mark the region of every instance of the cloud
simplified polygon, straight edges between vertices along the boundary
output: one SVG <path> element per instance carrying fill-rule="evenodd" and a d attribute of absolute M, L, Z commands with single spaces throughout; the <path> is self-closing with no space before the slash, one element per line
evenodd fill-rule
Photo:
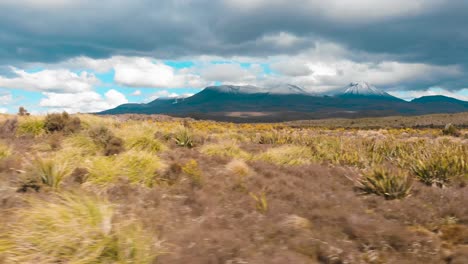
<path fill-rule="evenodd" d="M 456 93 L 439 88 L 434 88 L 434 87 L 427 90 L 419 91 L 398 91 L 390 92 L 392 95 L 406 100 L 410 100 L 424 96 L 443 95 L 445 96 L 454 98 L 465 101 L 468 101 L 468 88 L 463 89 Z"/>
<path fill-rule="evenodd" d="M 148 59 L 144 58 L 139 58 L 131 63 L 119 63 L 114 67 L 115 71 L 115 81 L 122 85 L 133 87 L 166 87 L 174 85 L 175 76 L 173 68 L 170 67 L 161 63 L 154 63 Z"/>
<path fill-rule="evenodd" d="M 461 58 L 466 57 L 467 34 L 465 29 L 467 24 L 466 12 L 468 1 L 428 0 L 332 0 L 328 1 L 314 0 L 226 0 L 219 1 L 201 0 L 196 1 L 176 0 L 159 1 L 141 0 L 134 1 L 114 0 L 91 1 L 87 0 L 47 0 L 43 1 L 23 0 L 0 1 L 0 42 L 0 60 L 7 64 L 26 62 L 56 62 L 80 56 L 96 58 L 106 58 L 116 55 L 177 59 L 182 57 L 206 55 L 231 56 L 253 56 L 258 57 L 299 53 L 311 47 L 315 42 L 326 40 L 348 47 L 352 50 L 393 56 L 392 60 L 445 64 L 453 64 Z M 68 25 L 75 25 L 72 31 Z"/>
<path fill-rule="evenodd" d="M 113 89 L 111 89 L 104 94 L 103 96 L 93 91 L 89 91 L 77 93 L 49 93 L 51 92 L 44 93 L 45 98 L 41 99 L 39 106 L 47 108 L 50 112 L 65 111 L 72 113 L 81 112 L 96 112 L 113 108 L 117 106 L 128 102 L 127 98 L 121 93 Z"/>
<path fill-rule="evenodd" d="M 172 92 L 170 92 L 167 90 L 161 90 L 152 94 L 148 97 L 146 98 L 144 102 L 147 103 L 155 100 L 159 98 L 172 98 L 179 97 L 180 95 L 176 93 Z"/>
<path fill-rule="evenodd" d="M 8 105 L 12 103 L 13 101 L 13 97 L 11 93 L 7 92 L 5 93 L 0 93 L 0 105 Z"/>
<path fill-rule="evenodd" d="M 92 86 L 100 82 L 94 75 L 84 71 L 78 74 L 65 69 L 53 70 L 42 70 L 37 72 L 29 73 L 23 70 L 15 68 L 12 68 L 12 72 L 17 76 L 9 78 L 0 76 L 0 87 L 26 90 L 31 91 L 64 92 L 80 92 L 92 90 Z"/>
<path fill-rule="evenodd" d="M 135 96 L 140 96 L 142 94 L 141 90 L 136 90 L 130 95 Z"/>

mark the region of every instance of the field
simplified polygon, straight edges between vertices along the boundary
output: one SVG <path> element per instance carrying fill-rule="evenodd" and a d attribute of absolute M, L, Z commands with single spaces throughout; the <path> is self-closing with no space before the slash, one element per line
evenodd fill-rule
<path fill-rule="evenodd" d="M 0 263 L 224 263 L 228 264 L 261 263 L 468 263 L 468 132 L 466 128 L 468 113 L 452 115 L 378 119 L 309 121 L 273 124 L 237 124 L 174 118 L 162 116 L 106 116 L 54 114 L 48 117 L 0 115 Z M 449 121 L 456 126 L 445 126 Z"/>

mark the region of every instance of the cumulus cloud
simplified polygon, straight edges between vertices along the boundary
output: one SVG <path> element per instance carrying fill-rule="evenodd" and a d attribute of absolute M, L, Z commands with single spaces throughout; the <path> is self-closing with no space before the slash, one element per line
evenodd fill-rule
<path fill-rule="evenodd" d="M 93 91 L 89 91 L 77 93 L 49 93 L 51 92 L 44 93 L 45 98 L 41 99 L 39 106 L 47 108 L 52 112 L 59 111 L 66 111 L 71 113 L 82 112 L 96 112 L 113 108 L 117 106 L 128 102 L 127 98 L 121 93 L 113 89 L 111 89 L 104 94 L 104 97 L 98 93 Z"/>
<path fill-rule="evenodd" d="M 11 88 L 33 91 L 62 92 L 80 92 L 92 90 L 93 85 L 99 83 L 98 79 L 92 74 L 84 71 L 78 74 L 65 69 L 51 70 L 43 70 L 36 72 L 30 73 L 20 69 L 12 68 L 13 73 L 17 76 L 9 78 L 0 76 L 0 87 Z"/>

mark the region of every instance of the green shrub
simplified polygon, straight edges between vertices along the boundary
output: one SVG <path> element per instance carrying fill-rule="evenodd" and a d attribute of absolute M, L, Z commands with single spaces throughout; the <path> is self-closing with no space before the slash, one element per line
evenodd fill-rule
<path fill-rule="evenodd" d="M 393 173 L 384 169 L 375 169 L 371 172 L 361 177 L 358 181 L 358 188 L 365 192 L 365 193 L 374 194 L 385 197 L 387 199 L 398 199 L 403 198 L 409 195 L 411 191 L 412 187 L 412 182 L 409 176 L 401 173 Z"/>
<path fill-rule="evenodd" d="M 81 120 L 77 117 L 70 117 L 70 116 L 67 112 L 63 112 L 62 114 L 55 113 L 51 114 L 47 114 L 44 121 L 44 129 L 48 132 L 63 132 L 67 134 L 78 132 L 81 128 Z"/>
<path fill-rule="evenodd" d="M 51 201 L 35 200 L 29 200 L 30 206 L 19 209 L 16 213 L 18 221 L 9 226 L 7 232 L 1 235 L 0 242 L 0 258 L 2 254 L 6 263 L 39 263 L 46 264 L 61 263 L 80 264 L 103 263 L 123 263 L 146 264 L 152 263 L 158 255 L 162 253 L 162 249 L 149 233 L 145 232 L 141 224 L 135 220 L 129 219 L 122 220 L 117 216 L 112 205 L 107 202 L 83 195 L 77 195 L 65 194 Z"/>

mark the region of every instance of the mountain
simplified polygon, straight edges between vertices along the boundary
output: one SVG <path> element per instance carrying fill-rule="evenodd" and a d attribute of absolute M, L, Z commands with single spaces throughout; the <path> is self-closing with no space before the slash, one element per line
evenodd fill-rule
<path fill-rule="evenodd" d="M 394 97 L 389 94 L 381 90 L 380 90 L 366 82 L 353 82 L 343 89 L 336 95 L 341 96 L 363 96 L 382 97 L 389 97 L 387 98 Z"/>
<path fill-rule="evenodd" d="M 125 104 L 109 110 L 104 111 L 98 114 L 125 114 L 129 113 L 144 114 L 165 114 L 175 116 L 238 122 L 274 122 L 291 120 L 342 117 L 350 118 L 401 115 L 416 115 L 434 113 L 468 112 L 468 102 L 461 101 L 456 99 L 443 96 L 427 96 L 408 102 L 393 96 L 365 82 L 356 82 L 336 91 L 331 95 L 320 95 L 309 92 L 297 86 L 289 84 L 282 84 L 267 88 L 252 86 L 237 86 L 233 85 L 211 86 L 192 96 L 185 98 L 159 98 L 147 104 Z"/>

